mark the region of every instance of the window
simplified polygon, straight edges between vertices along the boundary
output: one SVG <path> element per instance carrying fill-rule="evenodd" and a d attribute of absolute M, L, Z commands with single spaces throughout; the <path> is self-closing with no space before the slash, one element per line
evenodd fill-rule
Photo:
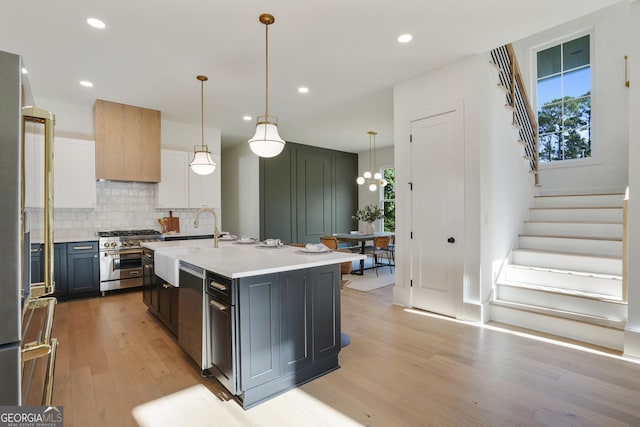
<path fill-rule="evenodd" d="M 590 55 L 590 36 L 586 35 L 537 52 L 537 104 L 539 131 L 539 153 L 541 162 L 548 162 L 591 157 L 591 78 Z"/>
<path fill-rule="evenodd" d="M 384 224 L 384 231 L 391 232 L 395 231 L 395 168 L 385 168 L 383 171 L 383 178 L 387 181 L 387 185 L 383 189 L 383 202 Z"/>

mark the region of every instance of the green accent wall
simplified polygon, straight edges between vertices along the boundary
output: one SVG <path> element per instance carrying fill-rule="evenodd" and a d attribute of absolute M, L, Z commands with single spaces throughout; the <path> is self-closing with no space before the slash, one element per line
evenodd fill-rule
<path fill-rule="evenodd" d="M 358 206 L 358 190 L 356 185 L 358 154 L 326 149 L 288 142 L 283 152 L 277 157 L 268 159 L 260 158 L 260 239 L 278 238 L 287 242 L 318 243 L 321 236 L 339 232 L 347 232 L 354 229 L 357 225 L 351 218 Z"/>

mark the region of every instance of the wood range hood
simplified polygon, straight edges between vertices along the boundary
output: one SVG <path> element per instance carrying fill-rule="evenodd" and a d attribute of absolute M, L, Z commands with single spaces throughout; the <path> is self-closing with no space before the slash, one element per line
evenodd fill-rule
<path fill-rule="evenodd" d="M 160 157 L 161 137 L 161 111 L 132 106 L 98 99 L 95 104 L 96 165 L 96 179 L 103 180 L 156 183 L 160 181 L 161 163 Z"/>

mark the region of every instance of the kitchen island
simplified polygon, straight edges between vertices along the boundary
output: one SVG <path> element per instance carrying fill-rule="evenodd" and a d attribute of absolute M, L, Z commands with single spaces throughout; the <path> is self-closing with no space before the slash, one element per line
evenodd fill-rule
<path fill-rule="evenodd" d="M 340 252 L 306 253 L 303 247 L 263 247 L 256 243 L 220 242 L 220 248 L 213 249 L 213 240 L 144 242 L 144 250 L 152 253 L 157 280 L 178 289 L 178 342 L 205 373 L 211 372 L 243 406 L 247 408 L 338 368 L 338 356 L 341 346 L 340 315 L 340 263 L 360 260 L 364 255 Z"/>

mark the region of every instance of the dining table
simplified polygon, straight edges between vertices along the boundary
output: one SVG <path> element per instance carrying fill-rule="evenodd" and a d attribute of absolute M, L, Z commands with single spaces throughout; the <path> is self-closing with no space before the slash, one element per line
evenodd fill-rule
<path fill-rule="evenodd" d="M 368 233 L 359 232 L 355 233 L 336 233 L 332 234 L 337 238 L 339 243 L 343 242 L 360 244 L 360 254 L 365 254 L 366 244 L 367 241 L 373 241 L 375 237 L 382 236 L 388 236 L 391 238 L 395 236 L 395 232 L 380 232 Z M 360 268 L 352 271 L 352 274 L 363 275 L 365 270 L 375 268 L 375 265 L 365 268 L 364 264 L 364 259 L 359 260 Z"/>

